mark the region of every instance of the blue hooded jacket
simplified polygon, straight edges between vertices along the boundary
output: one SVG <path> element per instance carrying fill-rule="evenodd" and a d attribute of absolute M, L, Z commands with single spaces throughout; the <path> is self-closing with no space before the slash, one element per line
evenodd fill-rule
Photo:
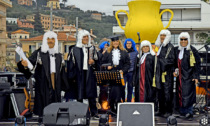
<path fill-rule="evenodd" d="M 128 41 L 131 41 L 132 43 L 132 47 L 134 51 L 130 52 L 128 52 L 130 58 L 130 62 L 131 64 L 129 69 L 128 72 L 133 72 L 135 63 L 138 53 L 138 51 L 137 51 L 135 42 L 131 39 L 129 38 L 130 39 L 126 39 L 124 43 L 124 47 L 127 51 L 126 45 Z"/>

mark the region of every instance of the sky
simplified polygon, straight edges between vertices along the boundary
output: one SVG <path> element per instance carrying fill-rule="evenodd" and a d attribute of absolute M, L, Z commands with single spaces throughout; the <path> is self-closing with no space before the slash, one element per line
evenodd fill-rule
<path fill-rule="evenodd" d="M 107 16 L 108 15 L 113 15 L 112 6 L 113 5 L 123 5 L 127 4 L 128 1 L 131 1 L 129 0 L 68 0 L 67 4 L 70 5 L 74 5 L 82 10 L 86 11 L 87 10 L 96 10 L 100 12 L 105 12 Z"/>

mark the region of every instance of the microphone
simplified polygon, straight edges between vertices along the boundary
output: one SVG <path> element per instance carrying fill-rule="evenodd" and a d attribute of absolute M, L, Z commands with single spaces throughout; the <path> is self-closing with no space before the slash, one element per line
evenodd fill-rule
<path fill-rule="evenodd" d="M 178 76 L 179 74 L 179 69 L 177 67 L 175 70 L 176 75 Z"/>
<path fill-rule="evenodd" d="M 139 43 L 140 41 L 140 34 L 141 33 L 137 32 L 138 38 Z"/>

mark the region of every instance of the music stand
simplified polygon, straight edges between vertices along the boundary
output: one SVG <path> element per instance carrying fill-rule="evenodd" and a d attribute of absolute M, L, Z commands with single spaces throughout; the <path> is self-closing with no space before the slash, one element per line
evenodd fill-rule
<path fill-rule="evenodd" d="M 97 85 L 101 86 L 106 85 L 108 86 L 107 95 L 108 93 L 108 97 L 107 101 L 109 105 L 110 104 L 110 100 L 109 102 L 110 99 L 109 96 L 111 87 L 110 89 L 111 84 L 112 85 L 122 85 L 120 84 L 124 85 L 124 79 L 122 73 L 121 73 L 118 71 L 112 72 L 114 71 L 95 71 L 94 73 L 96 77 L 97 83 Z M 116 113 L 112 112 L 111 110 L 107 110 L 108 115 L 110 113 L 115 115 L 116 117 Z"/>

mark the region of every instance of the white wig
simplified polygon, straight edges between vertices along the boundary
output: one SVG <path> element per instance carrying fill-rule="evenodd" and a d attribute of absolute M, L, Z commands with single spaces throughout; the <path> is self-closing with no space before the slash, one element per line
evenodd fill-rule
<path fill-rule="evenodd" d="M 147 46 L 149 46 L 151 55 L 155 55 L 155 53 L 152 48 L 151 43 L 147 40 L 145 40 L 141 42 L 141 50 L 142 48 L 142 47 Z"/>
<path fill-rule="evenodd" d="M 55 39 L 55 44 L 53 48 L 56 54 L 57 52 L 58 54 L 58 43 L 57 34 L 55 32 L 51 31 L 48 31 L 44 34 L 41 48 L 41 52 L 46 53 L 47 53 L 48 50 L 49 52 L 49 48 L 47 39 L 50 38 L 50 39 L 53 38 Z"/>
<path fill-rule="evenodd" d="M 163 46 L 164 48 L 171 40 L 171 32 L 170 31 L 166 29 L 167 30 L 161 30 L 159 34 L 155 43 L 156 46 L 160 47 L 161 44 L 160 35 L 164 35 L 162 34 L 166 35 L 166 38 L 164 39 Z"/>
<path fill-rule="evenodd" d="M 180 39 L 183 38 L 183 37 L 188 39 L 187 51 L 188 50 L 192 49 L 190 47 L 191 42 L 190 41 L 190 36 L 188 32 L 184 32 L 180 33 L 180 34 L 178 38 L 178 42 L 179 50 L 181 50 L 183 48 L 180 44 Z"/>
<path fill-rule="evenodd" d="M 82 41 L 83 37 L 88 35 L 89 38 L 88 45 L 86 46 L 90 47 L 91 45 L 91 40 L 90 33 L 86 30 L 82 30 L 78 32 L 78 38 L 77 42 L 76 47 L 82 48 L 82 44 L 83 46 Z"/>

